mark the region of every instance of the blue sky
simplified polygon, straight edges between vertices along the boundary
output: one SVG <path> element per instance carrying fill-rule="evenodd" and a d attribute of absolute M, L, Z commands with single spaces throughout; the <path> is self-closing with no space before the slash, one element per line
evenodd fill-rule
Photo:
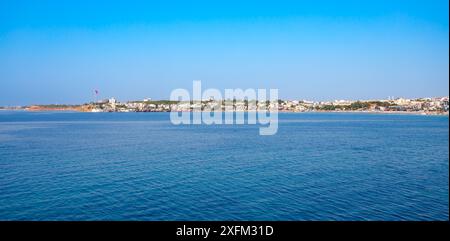
<path fill-rule="evenodd" d="M 192 80 L 202 80 L 203 88 L 277 88 L 282 99 L 308 99 L 317 100 L 386 98 L 390 96 L 418 97 L 448 95 L 449 83 L 449 4 L 447 0 L 405 1 L 344 1 L 130 1 L 16 1 L 2 0 L 0 6 L 0 105 L 23 105 L 43 103 L 82 103 L 92 101 L 94 89 L 98 89 L 102 98 L 114 96 L 120 100 L 130 100 L 148 97 L 155 99 L 167 99 L 174 88 L 192 88 Z"/>

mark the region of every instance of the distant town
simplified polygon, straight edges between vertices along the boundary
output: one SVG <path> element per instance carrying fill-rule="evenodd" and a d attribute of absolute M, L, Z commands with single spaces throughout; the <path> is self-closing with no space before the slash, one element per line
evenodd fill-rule
<path fill-rule="evenodd" d="M 271 110 L 277 109 L 281 112 L 375 112 L 398 113 L 411 113 L 437 115 L 448 115 L 449 111 L 449 96 L 445 97 L 438 97 L 411 99 L 403 98 L 390 98 L 386 100 L 345 100 L 323 101 L 293 100 L 280 100 L 273 102 L 260 102 L 253 100 L 217 100 L 211 99 L 198 102 L 182 102 L 163 100 L 153 100 L 149 98 L 137 101 L 132 101 L 120 102 L 114 98 L 97 101 L 79 105 L 62 105 L 56 104 L 7 107 L 0 107 L 0 110 L 16 110 L 39 111 L 70 111 L 93 112 L 155 112 L 211 110 L 236 111 L 242 111 Z"/>

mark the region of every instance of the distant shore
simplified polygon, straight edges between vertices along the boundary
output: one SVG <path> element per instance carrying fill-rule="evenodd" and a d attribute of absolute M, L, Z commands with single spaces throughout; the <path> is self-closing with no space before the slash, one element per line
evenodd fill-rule
<path fill-rule="evenodd" d="M 414 115 L 419 115 L 424 116 L 422 115 L 435 116 L 448 116 L 450 112 L 440 112 L 434 111 L 436 112 L 428 111 L 430 112 L 418 111 L 380 111 L 360 110 L 356 110 L 352 111 L 348 110 L 344 111 L 328 110 L 301 111 L 278 110 L 279 113 L 346 113 L 350 114 L 353 113 L 376 114 L 391 114 Z M 52 108 L 44 107 L 40 108 L 35 107 L 31 108 L 0 108 L 0 111 L 16 111 L 39 112 L 75 112 L 94 113 L 98 113 L 86 108 L 81 107 L 59 108 Z M 171 112 L 169 111 L 135 111 L 133 112 L 146 113 L 158 113 Z M 248 111 L 249 110 L 237 110 L 232 112 L 253 112 L 252 110 Z M 177 111 L 180 112 L 196 112 L 194 111 Z M 111 112 L 101 112 L 104 113 L 113 113 Z M 229 112 L 231 111 L 221 111 L 224 112 Z M 125 113 L 124 111 L 119 113 Z"/>
<path fill-rule="evenodd" d="M 357 113 L 376 114 L 396 114 L 415 115 L 449 115 L 449 112 L 424 112 L 416 111 L 418 112 L 408 111 L 370 111 L 364 110 L 366 111 L 310 111 L 311 114 L 311 112 L 322 113 Z M 299 113 L 297 112 L 289 112 L 292 113 Z M 304 112 L 307 113 L 309 112 Z"/>
<path fill-rule="evenodd" d="M 0 106 L 0 110 L 50 111 L 100 112 L 187 112 L 208 111 L 212 110 L 226 112 L 250 112 L 259 110 L 270 111 L 276 110 L 281 113 L 357 113 L 380 114 L 397 114 L 420 115 L 449 115 L 449 96 L 442 97 L 431 97 L 411 99 L 402 98 L 383 100 L 346 100 L 324 101 L 294 100 L 283 100 L 279 99 L 270 101 L 264 101 L 241 99 L 215 100 L 211 98 L 206 100 L 194 101 L 152 100 L 149 98 L 143 100 L 139 100 L 120 102 L 114 98 L 106 99 L 88 103 L 71 105 L 65 104 L 38 104 L 27 106 L 5 107 Z"/>

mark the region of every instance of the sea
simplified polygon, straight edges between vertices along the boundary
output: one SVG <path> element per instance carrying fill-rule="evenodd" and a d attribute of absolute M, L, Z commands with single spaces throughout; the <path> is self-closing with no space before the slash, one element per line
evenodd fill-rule
<path fill-rule="evenodd" d="M 278 133 L 271 136 L 259 136 L 260 125 L 173 125 L 170 121 L 169 113 L 100 113 L 0 111 L 0 220 L 343 220 L 449 220 L 449 116 L 430 116 L 395 114 L 346 113 L 279 113 Z"/>

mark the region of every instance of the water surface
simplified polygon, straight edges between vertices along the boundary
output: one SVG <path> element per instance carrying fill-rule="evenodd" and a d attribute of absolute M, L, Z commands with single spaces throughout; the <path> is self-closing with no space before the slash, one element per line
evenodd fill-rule
<path fill-rule="evenodd" d="M 171 125 L 168 113 L 81 113 L 0 111 L 0 220 L 449 220 L 449 188 L 449 132 L 448 117 L 436 116 L 324 113 L 280 113 L 278 134 L 271 136 L 258 136 L 258 125 Z"/>

